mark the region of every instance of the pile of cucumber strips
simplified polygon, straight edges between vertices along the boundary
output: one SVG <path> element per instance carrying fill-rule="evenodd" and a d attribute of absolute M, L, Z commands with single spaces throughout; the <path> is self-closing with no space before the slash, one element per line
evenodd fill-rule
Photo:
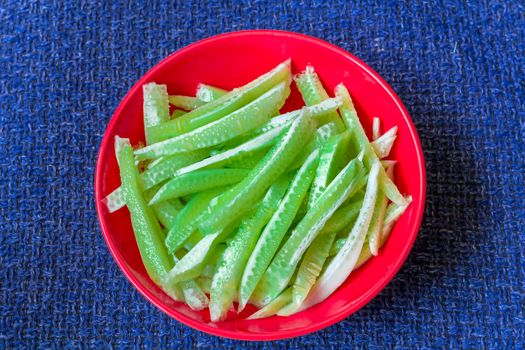
<path fill-rule="evenodd" d="M 402 195 L 393 181 L 394 160 L 386 160 L 397 135 L 397 126 L 380 135 L 379 119 L 375 118 L 373 124 L 373 141 L 369 141 L 359 120 L 347 88 L 342 83 L 335 88 L 335 97 L 330 99 L 312 65 L 292 79 L 289 59 L 251 82 L 230 92 L 200 83 L 195 97 L 167 94 L 167 86 L 150 83 L 143 86 L 145 145 L 134 149 L 127 138 L 115 137 L 115 151 L 120 170 L 121 186 L 106 197 L 104 202 L 110 212 L 127 206 L 142 260 L 150 278 L 171 297 L 195 310 L 209 309 L 211 321 L 220 321 L 252 304 L 260 308 L 248 318 L 291 315 L 323 301 L 335 291 L 353 271 L 378 252 L 389 236 L 393 225 L 411 202 L 411 197 Z M 292 80 L 301 94 L 306 106 L 287 113 L 279 114 L 290 93 Z"/>

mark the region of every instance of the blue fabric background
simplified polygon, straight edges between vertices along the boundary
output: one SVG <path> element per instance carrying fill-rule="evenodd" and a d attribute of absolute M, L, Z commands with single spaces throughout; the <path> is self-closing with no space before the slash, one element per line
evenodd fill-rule
<path fill-rule="evenodd" d="M 0 10 L 0 348 L 129 348 L 218 348 L 280 347 L 343 348 L 523 348 L 525 344 L 525 190 L 525 8 L 523 3 L 485 0 L 466 5 L 465 1 L 379 2 L 357 0 L 352 2 L 224 1 L 147 2 L 93 1 L 2 1 Z M 287 341 L 254 344 L 216 338 L 193 330 L 169 318 L 146 301 L 121 274 L 106 247 L 97 222 L 93 197 L 93 177 L 98 146 L 110 117 L 127 91 L 147 70 L 170 53 L 194 41 L 222 32 L 256 28 L 286 29 L 316 36 L 347 49 L 368 63 L 392 85 L 410 111 L 421 138 L 427 162 L 428 190 L 426 213 L 420 234 L 404 267 L 383 292 L 359 312 L 336 325 L 311 335 Z"/>

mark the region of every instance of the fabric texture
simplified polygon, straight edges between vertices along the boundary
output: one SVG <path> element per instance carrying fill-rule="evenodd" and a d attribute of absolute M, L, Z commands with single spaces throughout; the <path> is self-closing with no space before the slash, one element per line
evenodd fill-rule
<path fill-rule="evenodd" d="M 520 1 L 439 1 L 409 2 L 356 0 L 351 2 L 239 1 L 129 2 L 113 1 L 25 1 L 4 0 L 0 2 L 0 258 L 0 348 L 236 348 L 426 348 L 514 349 L 525 348 L 525 77 L 525 6 Z M 110 117 L 127 91 L 147 70 L 170 53 L 190 43 L 223 32 L 256 28 L 284 29 L 312 35 L 340 46 L 364 60 L 391 84 L 409 110 L 420 135 L 427 162 L 428 189 L 425 215 L 420 233 L 405 265 L 383 292 L 353 316 L 320 332 L 290 340 L 262 343 L 239 342 L 206 335 L 181 324 L 159 311 L 137 292 L 118 269 L 105 244 L 95 215 L 93 180 L 98 147 Z"/>

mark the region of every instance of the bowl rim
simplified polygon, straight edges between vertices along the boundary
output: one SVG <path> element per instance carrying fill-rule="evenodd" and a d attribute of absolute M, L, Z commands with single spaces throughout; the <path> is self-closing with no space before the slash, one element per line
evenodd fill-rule
<path fill-rule="evenodd" d="M 407 110 L 397 95 L 381 76 L 361 60 L 352 54 L 341 48 L 324 40 L 304 34 L 280 30 L 258 29 L 260 30 L 244 30 L 229 32 L 209 37 L 190 44 L 172 53 L 163 59 L 144 74 L 132 87 L 126 94 L 112 115 L 100 143 L 94 179 L 95 201 L 98 220 L 107 246 L 120 269 L 133 286 L 151 303 L 170 317 L 192 328 L 212 335 L 239 340 L 264 341 L 287 339 L 312 333 L 330 326 L 353 314 L 370 302 L 377 294 L 383 290 L 397 273 L 405 261 L 412 248 L 422 222 L 426 197 L 426 172 L 423 152 L 418 134 L 414 124 Z M 276 331 L 268 334 L 256 334 L 210 326 L 209 324 L 199 322 L 169 308 L 160 301 L 134 276 L 117 249 L 109 234 L 109 230 L 103 218 L 102 189 L 102 181 L 103 165 L 101 160 L 105 155 L 104 150 L 108 149 L 108 143 L 112 142 L 109 136 L 117 123 L 117 118 L 131 97 L 154 73 L 165 65 L 174 57 L 181 55 L 197 47 L 226 38 L 232 38 L 255 35 L 290 37 L 320 45 L 341 55 L 352 61 L 371 76 L 390 96 L 395 102 L 408 126 L 416 151 L 419 174 L 421 179 L 420 188 L 421 197 L 415 210 L 416 219 L 411 228 L 412 233 L 409 240 L 397 260 L 393 263 L 394 267 L 371 289 L 349 308 L 311 325 L 295 330 Z"/>

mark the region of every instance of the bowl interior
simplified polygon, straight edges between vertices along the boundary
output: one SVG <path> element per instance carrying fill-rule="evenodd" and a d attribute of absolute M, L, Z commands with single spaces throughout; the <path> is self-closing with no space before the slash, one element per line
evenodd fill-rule
<path fill-rule="evenodd" d="M 403 263 L 412 245 L 418 230 L 423 210 L 425 190 L 425 178 L 423 158 L 417 133 L 405 109 L 395 94 L 377 74 L 357 59 L 343 50 L 317 39 L 291 33 L 270 31 L 250 31 L 233 33 L 210 38 L 192 45 L 173 54 L 151 70 L 132 88 L 116 111 L 110 122 L 102 143 L 98 161 L 95 186 L 98 215 L 106 241 L 117 262 L 127 277 L 150 301 L 169 315 L 186 324 L 209 333 L 233 338 L 257 340 L 286 338 L 312 332 L 334 323 L 356 311 L 377 294 L 391 279 Z M 292 317 L 272 317 L 267 319 L 248 321 L 239 317 L 218 323 L 210 323 L 207 310 L 196 312 L 166 296 L 148 277 L 141 261 L 132 231 L 127 208 L 110 215 L 99 201 L 121 184 L 113 149 L 114 135 L 129 137 L 133 144 L 143 141 L 142 102 L 142 84 L 153 81 L 167 85 L 170 93 L 193 95 L 198 83 L 202 82 L 227 89 L 235 88 L 256 78 L 287 58 L 292 58 L 293 73 L 301 72 L 309 62 L 314 66 L 330 95 L 338 83 L 343 82 L 351 93 L 358 112 L 367 132 L 371 132 L 371 121 L 374 116 L 380 117 L 382 133 L 395 125 L 399 127 L 398 138 L 389 158 L 399 161 L 395 169 L 396 182 L 402 193 L 413 195 L 413 202 L 395 226 L 389 239 L 378 255 L 352 274 L 346 282 L 332 295 L 322 303 Z M 283 110 L 291 110 L 304 105 L 295 85 Z"/>

